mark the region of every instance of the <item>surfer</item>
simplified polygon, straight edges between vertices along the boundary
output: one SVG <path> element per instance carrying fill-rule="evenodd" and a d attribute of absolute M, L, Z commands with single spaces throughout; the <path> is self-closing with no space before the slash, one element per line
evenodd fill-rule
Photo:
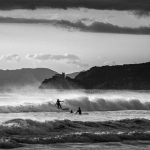
<path fill-rule="evenodd" d="M 57 98 L 56 105 L 58 109 L 62 109 L 61 102 L 64 102 L 62 101 L 61 101 L 58 99 Z"/>
<path fill-rule="evenodd" d="M 80 116 L 82 113 L 81 108 L 79 107 L 76 113 L 79 113 Z"/>
<path fill-rule="evenodd" d="M 73 110 L 71 108 L 70 113 L 73 113 Z"/>

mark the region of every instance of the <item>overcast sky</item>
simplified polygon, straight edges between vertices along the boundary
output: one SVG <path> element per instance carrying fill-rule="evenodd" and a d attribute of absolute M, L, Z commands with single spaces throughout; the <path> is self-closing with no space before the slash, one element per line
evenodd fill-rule
<path fill-rule="evenodd" d="M 65 9 L 59 5 L 54 5 L 53 8 L 48 7 L 44 8 L 40 6 L 34 9 L 26 8 L 22 7 L 25 5 L 19 5 L 20 9 L 15 9 L 15 7 L 3 9 L 1 4 L 0 11 L 0 69 L 36 68 L 43 67 L 52 69 L 58 72 L 66 71 L 67 73 L 76 71 L 85 70 L 93 66 L 110 65 L 132 63 L 138 63 L 150 61 L 150 18 L 149 1 L 145 0 L 140 2 L 139 6 L 135 3 L 137 7 L 134 7 L 134 3 L 130 6 L 126 0 L 122 0 L 121 4 L 116 0 L 115 4 L 110 0 L 108 0 L 104 9 L 100 3 L 96 4 L 96 0 L 93 0 L 93 6 L 90 0 L 86 0 L 85 6 L 76 3 L 72 4 L 63 3 L 67 8 Z M 104 2 L 104 0 L 100 0 L 99 2 Z M 73 5 L 77 7 L 72 8 Z M 135 0 L 131 0 L 133 3 Z M 110 7 L 109 2 L 112 7 Z"/>

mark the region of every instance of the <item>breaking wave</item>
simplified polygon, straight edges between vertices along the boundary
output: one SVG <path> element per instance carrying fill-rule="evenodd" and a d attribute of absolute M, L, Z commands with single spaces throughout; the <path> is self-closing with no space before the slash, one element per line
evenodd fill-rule
<path fill-rule="evenodd" d="M 57 112 L 58 110 L 55 105 L 56 101 L 58 98 L 63 101 L 62 106 L 64 108 L 75 110 L 79 107 L 84 111 L 107 111 L 128 110 L 150 110 L 150 91 L 130 91 L 108 90 L 86 90 L 88 91 L 81 90 L 68 90 L 64 91 L 52 90 L 40 90 L 29 88 L 25 89 L 19 89 L 21 90 L 15 89 L 11 92 L 6 91 L 5 93 L 1 92 L 0 95 L 0 113 L 7 113 L 12 112 L 16 113 L 23 112 Z"/>
<path fill-rule="evenodd" d="M 143 102 L 137 99 L 133 99 L 129 100 L 121 99 L 109 100 L 101 98 L 98 98 L 90 100 L 89 97 L 80 97 L 76 99 L 64 99 L 64 103 L 62 103 L 62 107 L 64 108 L 68 108 L 69 111 L 69 109 L 76 110 L 79 106 L 81 107 L 83 111 L 109 111 L 128 110 L 150 110 L 150 102 Z M 39 104 L 31 104 L 33 103 L 21 105 L 15 106 L 0 106 L 0 113 L 8 113 L 31 112 L 54 112 L 61 111 L 56 108 L 55 103 L 50 101 L 51 102 L 47 102 Z"/>
<path fill-rule="evenodd" d="M 75 106 L 75 108 L 79 106 L 82 107 L 83 110 L 88 111 L 108 111 L 125 110 L 150 110 L 150 102 L 141 102 L 140 100 L 136 99 L 127 100 L 123 99 L 108 100 L 100 98 L 101 99 L 97 98 L 93 100 L 91 101 L 90 102 L 89 98 L 85 97 L 83 97 L 76 100 L 66 100 L 66 105 L 69 107 L 74 108 Z"/>

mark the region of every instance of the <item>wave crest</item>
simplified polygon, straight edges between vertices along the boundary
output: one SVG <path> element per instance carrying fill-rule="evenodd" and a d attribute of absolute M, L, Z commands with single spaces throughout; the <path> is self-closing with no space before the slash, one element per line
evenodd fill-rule
<path fill-rule="evenodd" d="M 119 99 L 113 100 L 113 101 L 100 98 L 96 98 L 95 100 L 91 101 L 90 101 L 88 97 L 83 97 L 76 100 L 77 99 L 70 100 L 66 100 L 66 104 L 68 107 L 75 108 L 80 107 L 78 106 L 82 107 L 83 110 L 88 111 L 108 111 L 125 110 L 150 110 L 150 102 L 141 102 L 140 100 L 136 99 L 127 100 L 123 99 Z"/>
<path fill-rule="evenodd" d="M 123 99 L 110 100 L 99 98 L 95 98 L 97 99 L 90 100 L 89 97 L 78 97 L 80 98 L 72 99 L 65 99 L 63 104 L 62 105 L 63 108 L 67 108 L 75 110 L 80 106 L 81 107 L 83 111 L 109 111 L 126 110 L 150 110 L 150 102 L 141 102 L 140 100 L 136 99 L 127 100 Z M 30 104 L 15 106 L 0 106 L 0 113 L 9 113 L 26 112 L 55 112 L 59 111 L 56 107 L 54 103 L 55 102 L 46 102 L 48 103 L 36 104 Z"/>
<path fill-rule="evenodd" d="M 94 122 L 88 122 L 76 121 L 64 120 L 58 121 L 39 122 L 31 120 L 15 119 L 16 120 L 11 120 L 6 122 L 2 125 L 0 127 L 0 131 L 1 133 L 0 137 L 2 137 L 7 134 L 8 137 L 12 140 L 19 143 L 38 144 L 62 143 L 74 142 L 78 143 L 78 142 L 82 143 L 93 142 L 91 143 L 98 142 L 120 142 L 126 140 L 150 140 L 150 120 L 142 119 L 129 119 L 117 121 Z M 18 126 L 6 126 L 9 124 L 18 124 Z"/>

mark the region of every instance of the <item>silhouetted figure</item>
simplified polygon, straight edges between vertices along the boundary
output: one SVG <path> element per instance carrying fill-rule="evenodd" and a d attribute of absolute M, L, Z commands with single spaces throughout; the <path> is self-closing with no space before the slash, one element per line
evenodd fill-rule
<path fill-rule="evenodd" d="M 71 109 L 70 113 L 73 113 L 73 110 Z"/>
<path fill-rule="evenodd" d="M 59 99 L 57 99 L 56 104 L 58 109 L 62 109 L 61 102 L 64 102 L 59 100 Z"/>
<path fill-rule="evenodd" d="M 79 107 L 76 113 L 79 113 L 80 116 L 82 113 L 81 108 Z"/>

